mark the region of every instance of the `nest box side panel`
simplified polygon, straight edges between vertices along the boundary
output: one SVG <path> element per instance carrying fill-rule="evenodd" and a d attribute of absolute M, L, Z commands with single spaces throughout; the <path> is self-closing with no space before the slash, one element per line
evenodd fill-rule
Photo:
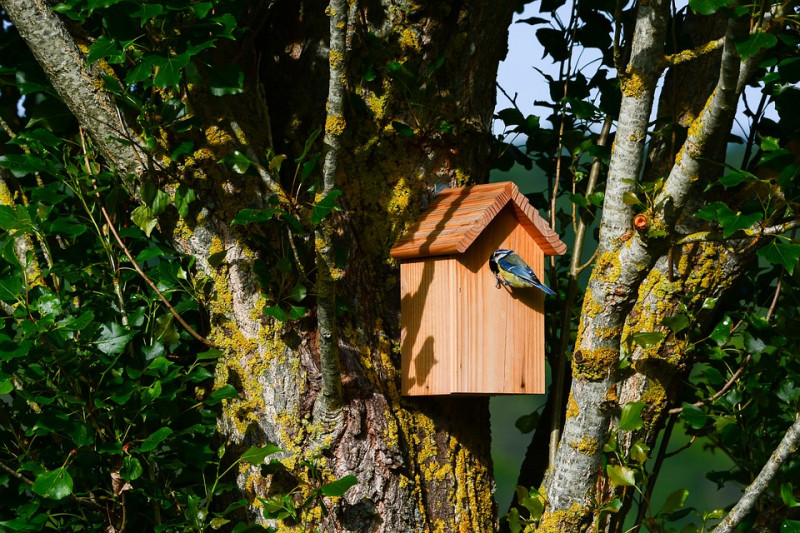
<path fill-rule="evenodd" d="M 449 256 L 404 261 L 401 266 L 401 395 L 428 395 L 447 394 L 451 392 L 449 367 L 454 345 L 454 313 L 449 312 L 454 308 L 455 297 L 454 282 L 454 260 Z"/>

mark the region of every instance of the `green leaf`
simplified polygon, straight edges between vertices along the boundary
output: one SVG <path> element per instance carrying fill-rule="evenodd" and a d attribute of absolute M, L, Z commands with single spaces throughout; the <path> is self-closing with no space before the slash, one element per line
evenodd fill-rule
<path fill-rule="evenodd" d="M 340 209 L 336 204 L 336 199 L 342 194 L 342 190 L 333 190 L 324 197 L 318 202 L 314 204 L 311 219 L 313 224 L 319 224 L 326 215 L 335 209 Z"/>
<path fill-rule="evenodd" d="M 320 488 L 321 492 L 324 496 L 333 497 L 338 497 L 344 495 L 348 489 L 358 484 L 357 478 L 353 475 L 347 475 L 338 480 L 324 484 Z"/>
<path fill-rule="evenodd" d="M 787 507 L 792 508 L 800 506 L 800 502 L 799 502 L 794 498 L 792 483 L 786 482 L 781 484 L 780 491 L 781 497 L 784 503 Z"/>
<path fill-rule="evenodd" d="M 116 323 L 108 323 L 100 326 L 100 334 L 96 343 L 98 349 L 102 352 L 108 355 L 117 355 L 121 353 L 127 344 L 133 337 L 134 333 L 126 329 L 122 326 Z"/>
<path fill-rule="evenodd" d="M 205 401 L 206 405 L 212 406 L 221 403 L 225 399 L 238 398 L 239 394 L 233 386 L 229 384 L 227 384 L 222 387 L 213 391 Z"/>
<path fill-rule="evenodd" d="M 196 195 L 193 189 L 182 183 L 175 192 L 175 205 L 181 217 L 185 219 L 189 214 L 189 205 L 196 200 Z"/>
<path fill-rule="evenodd" d="M 123 465 L 119 472 L 121 477 L 126 481 L 132 481 L 140 477 L 143 473 L 143 468 L 138 460 L 134 457 L 126 455 L 123 460 Z"/>
<path fill-rule="evenodd" d="M 59 500 L 70 495 L 73 489 L 73 481 L 65 467 L 61 467 L 54 470 L 38 475 L 35 480 L 32 489 L 36 494 L 50 499 Z"/>
<path fill-rule="evenodd" d="M 687 315 L 682 313 L 669 317 L 662 318 L 662 324 L 667 327 L 671 329 L 674 333 L 678 333 L 688 328 L 689 324 L 689 319 Z"/>
<path fill-rule="evenodd" d="M 629 402 L 623 405 L 619 423 L 619 429 L 630 431 L 640 429 L 643 427 L 643 421 L 641 417 L 642 410 L 647 406 L 647 402 Z"/>
<path fill-rule="evenodd" d="M 162 213 L 163 213 L 166 208 L 169 204 L 170 200 L 169 196 L 162 190 L 158 189 L 153 199 L 151 206 L 153 216 L 156 217 Z"/>
<path fill-rule="evenodd" d="M 607 465 L 606 470 L 609 480 L 614 487 L 623 486 L 635 486 L 635 471 L 628 467 L 621 465 Z"/>
<path fill-rule="evenodd" d="M 716 325 L 709 337 L 716 342 L 718 346 L 721 346 L 728 342 L 730 338 L 731 332 L 732 319 L 726 314 L 721 321 Z"/>
<path fill-rule="evenodd" d="M 720 212 L 718 220 L 723 229 L 723 237 L 727 238 L 734 234 L 737 230 L 747 229 L 763 218 L 763 213 L 759 212 L 744 214 L 740 212 L 735 213 L 726 206 L 726 209 Z"/>
<path fill-rule="evenodd" d="M 396 121 L 392 121 L 392 128 L 401 136 L 407 138 L 413 137 L 415 134 L 414 129 L 404 123 Z"/>
<path fill-rule="evenodd" d="M 9 302 L 14 302 L 20 299 L 22 293 L 23 285 L 22 281 L 16 277 L 12 277 L 6 279 L 0 280 L 0 301 Z"/>
<path fill-rule="evenodd" d="M 600 191 L 591 193 L 587 196 L 587 200 L 592 204 L 598 207 L 602 207 L 604 200 L 604 192 Z"/>
<path fill-rule="evenodd" d="M 152 75 L 153 65 L 149 58 L 145 57 L 142 61 L 129 70 L 125 77 L 125 81 L 129 86 L 147 79 Z"/>
<path fill-rule="evenodd" d="M 279 211 L 271 208 L 267 208 L 263 209 L 243 209 L 238 212 L 231 223 L 233 225 L 239 224 L 243 225 L 251 223 L 263 223 L 272 220 Z"/>
<path fill-rule="evenodd" d="M 180 83 L 182 74 L 182 70 L 189 63 L 190 56 L 187 52 L 176 56 L 165 57 L 161 56 L 154 56 L 152 60 L 153 64 L 158 67 L 156 74 L 153 80 L 154 85 L 160 87 L 177 89 Z"/>
<path fill-rule="evenodd" d="M 636 195 L 632 192 L 625 192 L 622 198 L 624 203 L 631 206 L 636 205 L 643 205 L 643 204 Z"/>
<path fill-rule="evenodd" d="M 648 460 L 649 456 L 650 448 L 640 440 L 637 440 L 631 448 L 630 455 L 633 460 L 642 465 Z"/>
<path fill-rule="evenodd" d="M 293 287 L 293 288 L 287 296 L 287 298 L 299 303 L 307 296 L 307 289 L 303 284 L 299 283 Z"/>
<path fill-rule="evenodd" d="M 535 411 L 531 413 L 520 417 L 515 421 L 515 426 L 521 433 L 526 434 L 532 432 L 537 426 L 540 416 L 538 412 Z"/>
<path fill-rule="evenodd" d="M 769 49 L 773 47 L 777 44 L 778 40 L 776 36 L 770 33 L 761 32 L 759 31 L 741 39 L 737 39 L 735 44 L 737 50 L 742 58 L 744 59 L 759 52 L 763 48 Z"/>
<path fill-rule="evenodd" d="M 708 418 L 708 416 L 701 408 L 685 402 L 682 405 L 682 416 L 689 427 L 698 430 L 704 427 Z"/>
<path fill-rule="evenodd" d="M 0 229 L 8 232 L 12 231 L 24 233 L 30 233 L 33 229 L 33 224 L 30 215 L 23 205 L 14 207 L 6 205 L 0 205 Z"/>
<path fill-rule="evenodd" d="M 236 172 L 243 175 L 248 170 L 252 163 L 250 159 L 243 153 L 238 150 L 233 150 L 224 157 L 223 157 L 221 161 L 232 168 Z"/>
<path fill-rule="evenodd" d="M 108 62 L 117 63 L 124 57 L 120 44 L 117 40 L 111 39 L 102 34 L 89 48 L 87 56 L 87 62 L 90 64 L 100 59 L 107 58 L 112 59 Z"/>
<path fill-rule="evenodd" d="M 800 533 L 800 521 L 787 519 L 782 523 L 780 533 Z"/>
<path fill-rule="evenodd" d="M 157 218 L 154 216 L 150 207 L 146 205 L 141 205 L 132 210 L 130 217 L 133 222 L 144 232 L 148 238 L 158 222 Z"/>
<path fill-rule="evenodd" d="M 137 16 L 140 17 L 140 26 L 144 26 L 146 22 L 162 13 L 164 10 L 163 6 L 159 4 L 142 3 L 138 5 L 141 7 L 136 11 L 129 15 L 133 17 Z"/>
<path fill-rule="evenodd" d="M 800 259 L 800 244 L 794 244 L 774 241 L 757 251 L 757 255 L 770 263 L 775 264 L 782 265 L 791 276 L 795 267 Z"/>
<path fill-rule="evenodd" d="M 718 182 L 727 187 L 733 187 L 742 183 L 757 181 L 761 181 L 753 174 L 743 170 L 731 170 L 730 172 L 720 178 Z"/>
<path fill-rule="evenodd" d="M 497 117 L 501 120 L 507 125 L 521 125 L 525 123 L 525 118 L 523 114 L 519 109 L 515 108 L 506 108 L 497 112 Z"/>
<path fill-rule="evenodd" d="M 263 310 L 265 314 L 274 318 L 282 322 L 286 322 L 289 318 L 288 314 L 278 305 L 272 305 L 274 306 L 265 307 Z"/>
<path fill-rule="evenodd" d="M 683 507 L 689 494 L 689 490 L 681 488 L 671 493 L 667 498 L 662 508 L 658 514 L 662 515 L 669 514 L 675 511 L 675 510 Z"/>
<path fill-rule="evenodd" d="M 0 395 L 4 395 L 8 394 L 14 390 L 14 387 L 10 379 L 6 379 L 2 381 L 0 381 Z"/>
<path fill-rule="evenodd" d="M 648 349 L 660 343 L 666 336 L 664 333 L 658 332 L 640 332 L 632 334 L 632 341 L 644 349 Z"/>
<path fill-rule="evenodd" d="M 695 13 L 703 15 L 711 15 L 721 8 L 731 4 L 731 0 L 689 0 L 689 6 Z"/>
<path fill-rule="evenodd" d="M 272 444 L 268 444 L 262 447 L 258 447 L 254 446 L 245 451 L 241 456 L 241 460 L 254 465 L 259 465 L 263 462 L 265 458 L 276 453 L 284 451 L 280 448 Z"/>
<path fill-rule="evenodd" d="M 160 443 L 161 443 L 173 433 L 172 429 L 168 427 L 162 427 L 146 438 L 139 447 L 140 451 L 145 452 L 151 451 L 158 447 Z"/>
<path fill-rule="evenodd" d="M 770 152 L 775 151 L 780 149 L 780 142 L 777 138 L 769 136 L 760 136 L 760 146 L 762 151 L 766 152 Z M 799 57 L 794 59 L 800 59 Z"/>
<path fill-rule="evenodd" d="M 304 317 L 308 312 L 308 308 L 302 306 L 298 306 L 290 305 L 289 319 L 294 320 Z"/>

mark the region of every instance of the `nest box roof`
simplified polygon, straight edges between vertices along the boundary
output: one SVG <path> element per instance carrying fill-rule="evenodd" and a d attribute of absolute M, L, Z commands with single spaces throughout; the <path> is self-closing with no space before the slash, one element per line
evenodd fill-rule
<path fill-rule="evenodd" d="M 517 220 L 543 251 L 545 255 L 562 255 L 567 247 L 512 182 L 502 182 L 456 188 L 445 189 L 438 194 L 430 205 L 391 250 L 391 257 L 398 259 L 408 259 L 420 257 L 463 253 L 507 204 L 512 204 Z"/>

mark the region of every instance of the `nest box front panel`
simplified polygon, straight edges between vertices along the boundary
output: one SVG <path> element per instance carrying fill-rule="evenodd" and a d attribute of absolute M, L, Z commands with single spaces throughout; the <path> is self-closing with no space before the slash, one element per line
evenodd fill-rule
<path fill-rule="evenodd" d="M 454 328 L 456 293 L 453 287 L 455 260 L 448 256 L 442 256 L 409 261 L 401 263 L 401 393 L 405 395 L 424 395 L 447 394 L 451 393 L 450 364 L 455 352 Z"/>
<path fill-rule="evenodd" d="M 497 282 L 488 265 L 490 255 L 500 247 L 514 250 L 543 280 L 543 252 L 519 223 L 509 206 L 500 212 L 464 254 L 459 254 L 456 275 L 458 300 L 455 307 L 457 315 L 456 354 L 450 370 L 453 392 L 485 394 L 528 394 L 544 392 L 544 294 L 537 289 L 514 289 L 503 286 L 497 289 Z"/>

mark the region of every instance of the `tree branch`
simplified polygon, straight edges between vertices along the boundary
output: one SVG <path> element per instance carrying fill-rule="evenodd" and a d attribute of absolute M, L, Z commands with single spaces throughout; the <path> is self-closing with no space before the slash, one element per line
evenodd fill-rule
<path fill-rule="evenodd" d="M 687 137 L 665 182 L 663 190 L 655 199 L 655 205 L 660 206 L 661 212 L 657 214 L 668 227 L 672 226 L 682 211 L 690 195 L 693 184 L 700 174 L 702 161 L 710 144 L 722 142 L 736 109 L 737 91 L 741 61 L 735 46 L 735 39 L 747 32 L 747 21 L 742 17 L 729 20 L 724 42 L 720 70 L 717 86 L 703 109 L 690 127 Z"/>
<path fill-rule="evenodd" d="M 715 51 L 722 47 L 725 39 L 721 38 L 709 42 L 690 50 L 683 50 L 679 52 L 665 56 L 664 61 L 666 66 L 674 66 L 696 59 L 705 54 Z"/>
<path fill-rule="evenodd" d="M 316 282 L 318 339 L 322 380 L 319 402 L 316 406 L 324 418 L 330 417 L 342 404 L 341 372 L 336 325 L 336 294 L 335 280 L 337 276 L 333 244 L 334 228 L 330 215 L 321 222 L 315 233 L 317 277 Z M 345 64 L 348 11 L 347 0 L 331 0 L 328 7 L 328 15 L 330 19 L 329 86 L 324 142 L 326 149 L 322 175 L 322 189 L 317 198 L 322 199 L 334 190 L 339 163 L 340 139 L 345 130 L 344 103 L 346 88 Z"/>
<path fill-rule="evenodd" d="M 0 5 L 4 9 L 40 64 L 57 93 L 110 162 L 122 175 L 139 174 L 142 168 L 131 144 L 120 140 L 121 136 L 132 138 L 110 95 L 98 88 L 103 84 L 99 71 L 91 66 L 86 67 L 86 58 L 80 51 L 65 26 L 44 0 L 0 0 Z"/>
<path fill-rule="evenodd" d="M 782 440 L 756 478 L 747 488 L 743 496 L 711 533 L 729 533 L 735 530 L 738 525 L 753 509 L 758 499 L 778 472 L 782 464 L 797 451 L 798 443 L 800 439 L 800 418 L 799 416 L 787 431 Z"/>

